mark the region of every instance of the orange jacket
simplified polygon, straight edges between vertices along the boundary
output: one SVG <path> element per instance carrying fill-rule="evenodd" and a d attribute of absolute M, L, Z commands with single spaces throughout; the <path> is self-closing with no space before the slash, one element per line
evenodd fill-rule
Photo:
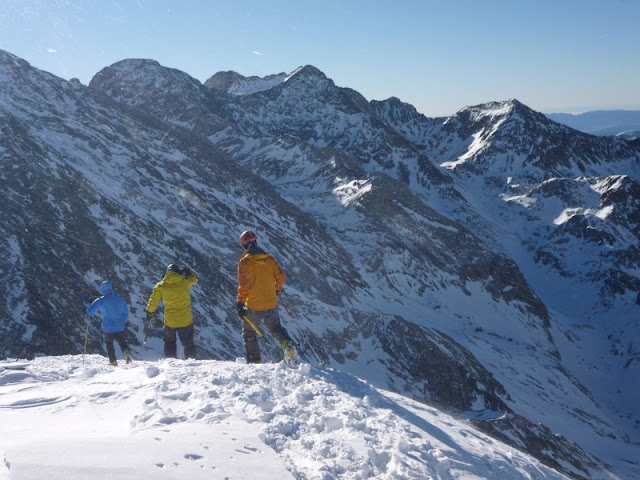
<path fill-rule="evenodd" d="M 245 253 L 239 262 L 237 272 L 238 284 L 237 303 L 243 303 L 249 308 L 256 311 L 263 311 L 277 307 L 277 301 L 276 292 L 281 290 L 283 285 L 286 280 L 286 275 L 277 262 L 271 255 L 264 253 L 257 253 L 253 254 Z"/>

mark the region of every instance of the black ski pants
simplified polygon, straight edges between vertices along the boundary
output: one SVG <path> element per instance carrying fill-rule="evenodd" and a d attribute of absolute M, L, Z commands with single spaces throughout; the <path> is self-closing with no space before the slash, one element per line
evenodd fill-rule
<path fill-rule="evenodd" d="M 165 357 L 170 358 L 177 358 L 177 341 L 176 334 L 179 338 L 184 349 L 185 358 L 196 359 L 195 331 L 193 323 L 187 326 L 174 328 L 165 325 L 162 332 L 162 336 L 164 343 L 164 349 Z"/>
<path fill-rule="evenodd" d="M 281 325 L 279 313 L 277 307 L 272 309 L 261 311 L 256 311 L 248 309 L 246 315 L 258 328 L 261 321 L 262 321 L 271 334 L 280 344 L 285 340 L 292 341 L 286 329 Z M 246 358 L 248 363 L 257 363 L 261 362 L 261 354 L 256 332 L 246 320 L 242 320 L 242 336 L 247 355 Z"/>
<path fill-rule="evenodd" d="M 120 332 L 110 333 L 104 333 L 104 337 L 106 345 L 107 352 L 109 360 L 112 363 L 116 361 L 116 358 L 114 346 L 114 340 L 118 343 L 123 353 L 129 350 L 126 340 L 126 329 Z"/>

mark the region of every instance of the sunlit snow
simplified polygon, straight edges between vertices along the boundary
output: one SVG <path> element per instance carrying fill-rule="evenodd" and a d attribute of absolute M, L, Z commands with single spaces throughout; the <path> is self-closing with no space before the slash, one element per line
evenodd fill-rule
<path fill-rule="evenodd" d="M 0 479 L 22 480 L 219 479 L 265 480 L 282 479 L 469 479 L 492 478 L 527 479 L 555 479 L 566 478 L 524 454 L 475 430 L 470 424 L 403 397 L 376 389 L 359 379 L 336 370 L 302 364 L 295 370 L 280 364 L 249 365 L 231 362 L 183 360 L 138 361 L 114 368 L 100 355 L 41 357 L 29 362 L 5 361 L 0 364 Z"/>

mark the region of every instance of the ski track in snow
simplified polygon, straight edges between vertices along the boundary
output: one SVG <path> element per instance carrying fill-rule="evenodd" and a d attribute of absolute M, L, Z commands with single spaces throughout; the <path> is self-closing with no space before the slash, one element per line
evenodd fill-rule
<path fill-rule="evenodd" d="M 230 362 L 181 360 L 140 361 L 113 369 L 100 355 L 74 356 L 36 358 L 24 371 L 0 369 L 0 423 L 4 428 L 0 443 L 0 480 L 139 479 L 275 479 L 467 479 L 490 478 L 554 479 L 566 477 L 543 466 L 534 459 L 479 432 L 469 424 L 401 396 L 378 390 L 355 377 L 334 370 L 301 364 L 296 370 L 281 364 L 245 365 Z"/>

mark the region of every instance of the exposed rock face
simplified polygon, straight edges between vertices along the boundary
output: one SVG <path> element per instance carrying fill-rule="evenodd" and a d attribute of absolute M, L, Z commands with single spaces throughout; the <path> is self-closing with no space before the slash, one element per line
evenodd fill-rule
<path fill-rule="evenodd" d="M 285 324 L 299 341 L 307 361 L 315 359 L 302 340 L 308 338 L 325 361 L 371 382 L 473 418 L 479 425 L 575 478 L 607 478 L 606 468 L 591 456 L 618 448 L 622 460 L 614 466 L 631 465 L 640 443 L 637 405 L 628 398 L 640 361 L 637 295 L 640 290 L 639 145 L 619 139 L 593 137 L 554 123 L 515 100 L 470 107 L 447 119 L 428 119 L 396 98 L 372 103 L 353 90 L 338 87 L 315 66 L 259 79 L 230 72 L 215 74 L 203 85 L 184 73 L 148 60 L 124 60 L 102 70 L 87 87 L 54 77 L 5 52 L 0 52 L 0 176 L 2 183 L 0 258 L 0 352 L 18 357 L 82 352 L 86 303 L 96 297 L 99 281 L 108 277 L 131 305 L 131 342 L 141 352 L 146 299 L 169 263 L 188 263 L 201 279 L 193 294 L 200 357 L 227 359 L 243 355 L 234 306 L 239 233 L 249 227 L 257 232 L 262 246 L 277 257 L 287 273 Z M 103 350 L 97 319 L 91 319 L 90 350 Z M 278 360 L 278 350 L 265 344 L 265 358 Z M 605 399 L 609 380 L 622 391 Z M 153 337 L 149 348 L 160 352 L 160 342 Z M 580 443 L 572 446 L 553 431 Z"/>
<path fill-rule="evenodd" d="M 267 90 L 287 80 L 288 75 L 284 73 L 269 76 L 262 78 L 253 76 L 251 77 L 245 77 L 233 71 L 227 72 L 218 72 L 208 79 L 204 84 L 206 87 L 234 95 L 248 95 L 260 91 Z"/>
<path fill-rule="evenodd" d="M 432 329 L 417 328 L 415 324 L 398 317 L 386 321 L 377 321 L 373 326 L 367 326 L 380 344 L 381 349 L 390 357 L 387 367 L 390 373 L 389 381 L 399 391 L 408 393 L 419 400 L 435 404 L 439 407 L 460 412 L 477 411 L 510 412 L 509 408 L 504 401 L 508 395 L 505 390 L 483 366 L 479 364 L 472 354 L 447 336 Z"/>
<path fill-rule="evenodd" d="M 591 479 L 596 471 L 600 475 L 607 475 L 597 459 L 585 454 L 575 443 L 562 436 L 553 434 L 548 428 L 541 424 L 533 424 L 525 418 L 509 413 L 498 418 L 485 420 L 473 420 L 473 422 L 480 430 L 493 436 L 508 444 L 525 451 L 532 452 L 543 464 L 563 472 L 571 478 L 585 480 Z"/>

